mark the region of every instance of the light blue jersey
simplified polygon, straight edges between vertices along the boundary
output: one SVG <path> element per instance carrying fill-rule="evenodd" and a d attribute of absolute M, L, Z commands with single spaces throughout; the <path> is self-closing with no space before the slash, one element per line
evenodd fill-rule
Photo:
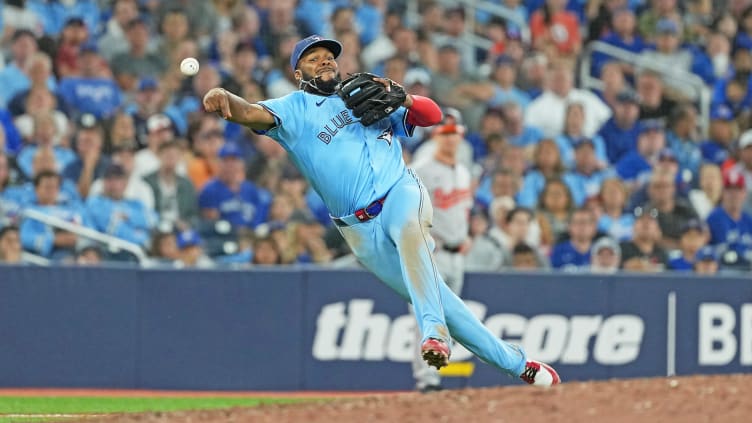
<path fill-rule="evenodd" d="M 401 146 L 396 136 L 410 136 L 413 126 L 406 123 L 406 109 L 402 107 L 387 118 L 366 127 L 353 117 L 341 99 L 336 95 L 324 97 L 300 91 L 296 91 L 283 97 L 258 102 L 274 116 L 277 125 L 265 133 L 280 143 L 290 154 L 291 159 L 321 197 L 333 216 L 345 216 L 385 196 L 406 171 Z"/>

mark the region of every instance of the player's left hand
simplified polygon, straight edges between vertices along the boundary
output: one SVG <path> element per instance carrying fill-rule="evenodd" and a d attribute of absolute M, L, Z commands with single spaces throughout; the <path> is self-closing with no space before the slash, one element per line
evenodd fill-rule
<path fill-rule="evenodd" d="M 337 94 L 342 98 L 347 108 L 351 110 L 353 116 L 360 119 L 361 124 L 368 126 L 388 116 L 407 103 L 412 104 L 402 86 L 389 79 L 365 72 L 352 74 L 338 84 L 336 90 Z"/>

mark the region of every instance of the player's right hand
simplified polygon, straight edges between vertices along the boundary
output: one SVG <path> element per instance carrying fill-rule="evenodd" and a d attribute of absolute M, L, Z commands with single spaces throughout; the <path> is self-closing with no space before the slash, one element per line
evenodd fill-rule
<path fill-rule="evenodd" d="M 230 110 L 230 103 L 229 92 L 222 88 L 213 88 L 207 92 L 203 99 L 204 109 L 208 112 L 215 112 L 225 119 L 231 118 L 232 114 Z"/>

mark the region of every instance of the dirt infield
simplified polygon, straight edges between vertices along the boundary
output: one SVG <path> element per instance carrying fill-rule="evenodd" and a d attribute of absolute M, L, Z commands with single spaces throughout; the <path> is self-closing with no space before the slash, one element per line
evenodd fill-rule
<path fill-rule="evenodd" d="M 496 388 L 455 390 L 423 395 L 415 393 L 376 395 L 360 398 L 346 398 L 323 403 L 308 403 L 288 405 L 267 405 L 255 408 L 166 413 L 154 413 L 90 418 L 78 421 L 89 423 L 96 422 L 166 423 L 189 422 L 215 423 L 238 422 L 272 422 L 276 423 L 297 422 L 313 423 L 336 422 L 512 422 L 541 423 L 570 422 L 607 422 L 611 423 L 632 422 L 692 423 L 697 422 L 745 422 L 752 416 L 752 375 L 718 375 L 671 378 L 639 379 L 567 383 L 551 389 L 539 389 L 528 386 Z"/>

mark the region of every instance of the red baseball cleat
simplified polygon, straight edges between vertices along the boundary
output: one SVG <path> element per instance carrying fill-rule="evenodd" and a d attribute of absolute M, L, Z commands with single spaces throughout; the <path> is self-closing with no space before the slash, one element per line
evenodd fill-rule
<path fill-rule="evenodd" d="M 433 338 L 429 338 L 421 345 L 421 354 L 423 359 L 429 366 L 433 366 L 437 369 L 448 365 L 450 353 L 447 343 L 442 340 Z"/>
<path fill-rule="evenodd" d="M 537 386 L 552 386 L 561 383 L 561 380 L 557 372 L 550 366 L 542 362 L 530 360 L 526 364 L 525 368 L 520 377 L 523 381 L 529 384 Z"/>

